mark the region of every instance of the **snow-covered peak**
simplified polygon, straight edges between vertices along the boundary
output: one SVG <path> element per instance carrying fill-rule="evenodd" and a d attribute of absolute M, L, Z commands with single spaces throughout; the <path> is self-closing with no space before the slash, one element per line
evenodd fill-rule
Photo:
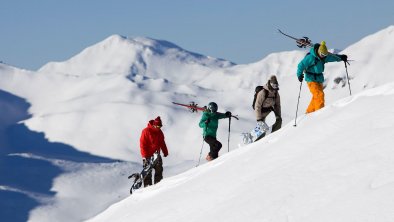
<path fill-rule="evenodd" d="M 169 75 L 168 70 L 174 71 L 176 67 L 193 64 L 197 66 L 207 66 L 211 68 L 219 68 L 231 66 L 233 63 L 224 60 L 212 58 L 187 51 L 174 44 L 167 41 L 151 39 L 142 37 L 128 38 L 118 35 L 113 35 L 100 42 L 87 48 L 77 55 L 66 61 L 62 62 L 50 62 L 42 67 L 39 72 L 44 73 L 63 74 L 67 75 L 80 76 L 103 75 L 109 74 L 132 75 L 144 75 L 156 78 L 164 78 Z M 156 63 L 166 64 L 166 72 L 161 71 L 157 66 Z"/>

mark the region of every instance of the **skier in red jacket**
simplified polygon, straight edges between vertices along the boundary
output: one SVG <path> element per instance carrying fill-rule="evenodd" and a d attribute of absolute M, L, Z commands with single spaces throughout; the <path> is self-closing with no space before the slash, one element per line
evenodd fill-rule
<path fill-rule="evenodd" d="M 160 153 L 160 149 L 163 153 L 164 157 L 168 157 L 168 150 L 166 144 L 164 140 L 164 135 L 161 129 L 162 125 L 162 121 L 161 120 L 159 115 L 155 120 L 150 120 L 146 128 L 142 130 L 140 141 L 140 147 L 141 155 L 143 159 L 143 165 L 144 169 L 150 162 L 150 160 L 156 152 L 158 156 L 155 162 L 156 162 L 153 169 L 155 170 L 154 180 L 154 184 L 158 183 L 163 177 L 163 164 L 162 159 Z M 152 173 L 149 173 L 145 178 L 144 183 L 144 187 L 152 185 Z"/>

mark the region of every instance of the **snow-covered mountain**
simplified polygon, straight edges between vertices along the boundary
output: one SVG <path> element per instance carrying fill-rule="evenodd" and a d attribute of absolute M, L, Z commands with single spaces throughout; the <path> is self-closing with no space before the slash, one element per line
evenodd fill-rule
<path fill-rule="evenodd" d="M 255 63 L 239 65 L 221 59 L 217 59 L 189 52 L 170 42 L 145 38 L 129 38 L 115 35 L 87 48 L 77 55 L 64 62 L 50 62 L 36 72 L 23 70 L 0 63 L 0 103 L 3 113 L 0 125 L 0 144 L 5 147 L 1 153 L 1 174 L 15 169 L 16 164 L 21 165 L 15 176 L 0 178 L 0 197 L 5 200 L 20 200 L 25 203 L 21 209 L 14 208 L 4 201 L 1 206 L 20 212 L 32 221 L 78 221 L 92 217 L 112 204 L 126 197 L 129 184 L 126 177 L 130 173 L 140 169 L 139 140 L 140 133 L 150 119 L 161 116 L 164 123 L 163 131 L 171 154 L 164 161 L 166 178 L 194 167 L 198 160 L 202 143 L 201 130 L 198 126 L 199 115 L 173 105 L 172 101 L 187 103 L 192 101 L 202 105 L 215 100 L 219 105 L 219 111 L 229 110 L 240 117 L 240 121 L 231 121 L 231 131 L 230 150 L 237 150 L 241 132 L 249 131 L 255 124 L 251 103 L 255 86 L 264 84 L 271 74 L 276 74 L 279 80 L 284 124 L 294 120 L 300 84 L 295 76 L 297 65 L 306 53 L 305 51 L 294 51 L 274 53 Z M 144 190 L 140 194 L 124 200 L 96 219 L 110 218 L 114 220 L 123 220 L 112 211 L 122 212 L 123 206 L 142 198 L 148 203 L 153 200 L 150 196 L 163 195 L 167 191 L 174 196 L 178 196 L 171 187 L 186 191 L 195 178 L 215 177 L 210 179 L 211 186 L 197 188 L 200 183 L 196 183 L 196 196 L 203 191 L 212 196 L 216 195 L 207 191 L 219 186 L 221 178 L 229 188 L 223 190 L 216 203 L 232 202 L 241 196 L 235 193 L 227 200 L 228 192 L 245 185 L 243 179 L 238 183 L 229 182 L 230 178 L 241 171 L 233 170 L 234 174 L 228 174 L 224 167 L 243 168 L 250 164 L 242 155 L 261 156 L 262 161 L 253 160 L 251 167 L 266 169 L 267 155 L 278 161 L 288 152 L 297 152 L 298 158 L 288 154 L 289 162 L 304 160 L 313 149 L 308 149 L 309 145 L 315 147 L 327 141 L 330 146 L 338 146 L 332 138 L 357 135 L 367 140 L 371 132 L 365 133 L 353 130 L 348 134 L 342 130 L 344 123 L 365 121 L 367 115 L 376 126 L 390 129 L 382 119 L 391 108 L 383 109 L 381 115 L 373 112 L 382 104 L 374 104 L 372 113 L 366 113 L 350 108 L 354 104 L 366 106 L 376 98 L 383 97 L 390 100 L 390 85 L 383 85 L 394 81 L 392 76 L 394 53 L 393 35 L 394 25 L 363 39 L 340 52 L 347 54 L 352 61 L 348 69 L 353 97 L 349 97 L 349 91 L 343 62 L 326 64 L 326 89 L 327 108 L 307 117 L 301 115 L 309 102 L 310 94 L 306 86 L 302 87 L 299 115 L 305 125 L 296 129 L 298 137 L 291 136 L 295 129 L 289 126 L 261 142 L 224 155 L 227 151 L 228 122 L 222 120 L 217 136 L 224 146 L 219 160 L 165 180 L 160 185 Z M 278 176 L 279 187 L 286 185 L 284 179 L 295 172 L 281 169 L 283 161 L 270 167 Z M 356 147 L 349 144 L 349 150 L 342 146 L 336 149 L 338 156 L 327 152 L 335 160 L 345 154 L 340 152 L 353 153 Z M 311 129 L 322 134 L 326 133 L 331 136 L 308 137 L 311 141 L 300 140 L 304 134 L 309 135 Z M 265 174 L 255 171 L 242 171 L 245 176 L 266 178 Z M 305 149 L 289 151 L 289 143 L 308 144 Z M 248 180 L 247 190 L 254 190 L 265 185 L 259 182 L 253 183 Z M 37 176 L 36 169 L 45 169 L 34 187 L 29 182 Z M 385 172 L 380 180 L 391 180 L 390 172 Z M 285 136 L 287 142 L 280 142 L 276 145 L 269 145 L 273 139 L 282 141 Z M 260 203 L 246 194 L 251 205 Z M 259 218 L 256 210 L 249 219 Z M 277 199 L 272 195 L 270 200 L 279 202 L 285 199 Z M 302 209 L 286 208 L 302 214 Z M 317 152 L 323 152 L 330 147 L 324 146 Z M 326 182 L 330 184 L 336 181 L 330 177 Z M 273 116 L 269 116 L 268 123 L 273 123 Z M 216 178 L 214 173 L 227 174 Z M 355 138 L 348 143 L 359 144 Z M 38 168 L 24 169 L 32 164 Z M 233 212 L 242 206 L 234 205 Z M 199 212 L 189 208 L 185 212 Z M 365 91 L 380 86 L 379 90 Z M 176 217 L 169 216 L 168 220 L 174 221 Z M 370 151 L 366 149 L 363 155 L 367 156 Z M 381 138 L 377 135 L 372 133 L 372 138 Z M 203 149 L 204 155 L 208 149 L 206 145 Z M 384 154 L 389 156 L 393 154 L 388 151 Z M 360 176 L 366 177 L 371 174 L 366 173 Z M 204 211 L 206 216 L 214 214 Z M 22 178 L 25 171 L 27 180 Z M 393 142 L 379 144 L 385 146 Z M 159 208 L 169 209 L 159 204 Z M 303 176 L 300 170 L 296 175 Z M 294 203 L 302 200 L 295 198 Z M 278 203 L 275 207 L 285 206 Z M 356 115 L 350 112 L 362 113 Z M 90 210 L 84 210 L 88 205 Z M 266 190 L 258 194 L 263 195 Z"/>
<path fill-rule="evenodd" d="M 187 51 L 172 43 L 165 41 L 146 38 L 139 38 L 130 39 L 117 35 L 113 35 L 99 43 L 87 48 L 77 55 L 65 62 L 51 62 L 42 67 L 38 72 L 56 73 L 79 76 L 118 74 L 132 77 L 143 74 L 146 77 L 157 79 L 165 77 L 172 82 L 184 84 L 192 83 L 204 78 L 210 73 L 213 68 L 222 68 L 234 65 L 233 63 L 224 60 L 212 58 Z"/>

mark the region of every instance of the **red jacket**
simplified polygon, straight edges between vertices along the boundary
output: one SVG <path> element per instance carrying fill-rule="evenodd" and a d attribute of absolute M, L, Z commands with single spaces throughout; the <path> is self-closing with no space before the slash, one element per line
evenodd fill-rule
<path fill-rule="evenodd" d="M 148 158 L 152 156 L 153 156 L 154 152 L 158 150 L 163 152 L 164 156 L 168 156 L 168 152 L 166 144 L 164 140 L 164 135 L 160 128 L 155 128 L 153 125 L 153 120 L 150 120 L 146 128 L 142 131 L 140 139 L 140 146 L 141 156 L 144 158 Z"/>

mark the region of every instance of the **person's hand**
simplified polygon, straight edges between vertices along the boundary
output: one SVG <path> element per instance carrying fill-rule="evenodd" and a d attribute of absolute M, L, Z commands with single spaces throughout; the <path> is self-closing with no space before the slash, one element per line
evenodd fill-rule
<path fill-rule="evenodd" d="M 231 117 L 232 115 L 232 113 L 228 111 L 225 113 L 226 118 L 227 117 Z"/>
<path fill-rule="evenodd" d="M 347 55 L 343 54 L 344 55 L 338 55 L 338 58 L 339 56 L 341 60 L 345 62 L 347 62 Z"/>
<path fill-rule="evenodd" d="M 302 74 L 299 76 L 298 77 L 299 82 L 302 82 L 304 77 L 304 74 Z"/>

